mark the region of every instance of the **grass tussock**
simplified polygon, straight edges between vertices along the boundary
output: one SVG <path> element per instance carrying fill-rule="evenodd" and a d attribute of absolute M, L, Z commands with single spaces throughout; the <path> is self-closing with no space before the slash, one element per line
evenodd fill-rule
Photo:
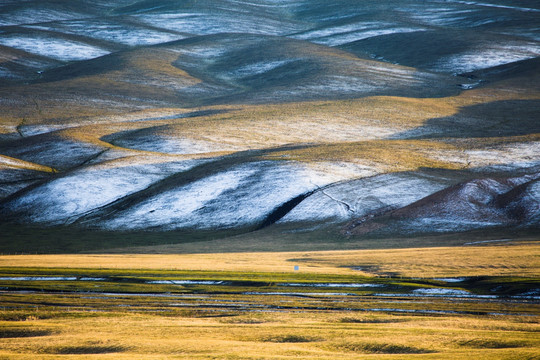
<path fill-rule="evenodd" d="M 404 319 L 387 318 L 373 317 L 364 317 L 360 318 L 350 317 L 345 317 L 338 319 L 337 323 L 348 324 L 373 324 L 394 323 L 407 321 Z"/>
<path fill-rule="evenodd" d="M 470 348 L 479 349 L 495 349 L 514 348 L 525 347 L 526 345 L 525 343 L 517 341 L 499 340 L 490 339 L 474 338 L 476 339 L 462 340 L 457 342 L 459 346 Z"/>
<path fill-rule="evenodd" d="M 261 319 L 254 318 L 236 317 L 232 317 L 230 318 L 220 319 L 220 323 L 226 324 L 245 325 L 258 324 L 262 324 L 266 322 L 265 320 Z"/>
<path fill-rule="evenodd" d="M 86 344 L 88 345 L 68 346 L 70 345 L 62 346 L 58 346 L 45 349 L 43 352 L 48 354 L 67 355 L 74 355 L 97 354 L 101 354 L 118 353 L 126 351 L 127 349 L 126 347 L 115 345 L 100 345 Z"/>
<path fill-rule="evenodd" d="M 5 311 L 0 311 L 0 321 L 11 321 L 15 322 L 24 321 L 33 321 L 43 319 L 48 319 L 53 318 L 58 316 L 50 312 L 32 311 L 9 311 L 3 310 Z M 57 315 L 60 316 L 62 315 Z"/>
<path fill-rule="evenodd" d="M 320 341 L 320 339 L 307 336 L 291 334 L 285 334 L 283 335 L 277 335 L 267 336 L 262 338 L 261 341 L 265 342 L 282 343 L 304 343 L 311 342 Z"/>
<path fill-rule="evenodd" d="M 49 330 L 42 329 L 20 328 L 0 328 L 0 338 L 17 338 L 36 337 L 47 336 L 53 334 L 53 332 Z"/>
<path fill-rule="evenodd" d="M 374 343 L 352 342 L 346 342 L 332 345 L 331 348 L 338 351 L 346 352 L 350 352 L 372 354 L 420 354 L 431 353 L 434 351 L 406 345 L 397 344 L 383 343 Z"/>

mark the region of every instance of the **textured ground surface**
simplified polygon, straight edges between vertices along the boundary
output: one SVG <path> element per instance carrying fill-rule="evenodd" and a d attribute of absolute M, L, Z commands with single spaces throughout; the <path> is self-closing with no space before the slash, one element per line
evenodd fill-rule
<path fill-rule="evenodd" d="M 538 27 L 540 7 L 536 1 L 331 1 L 234 1 L 230 0 L 186 1 L 27 1 L 4 1 L 0 5 L 0 226 L 4 233 L 36 238 L 35 229 L 53 228 L 132 231 L 158 230 L 179 231 L 177 241 L 218 239 L 231 234 L 296 232 L 355 238 L 457 232 L 484 229 L 510 229 L 538 233 L 540 218 L 540 31 Z M 13 239 L 2 239 L 2 249 L 12 251 Z"/>

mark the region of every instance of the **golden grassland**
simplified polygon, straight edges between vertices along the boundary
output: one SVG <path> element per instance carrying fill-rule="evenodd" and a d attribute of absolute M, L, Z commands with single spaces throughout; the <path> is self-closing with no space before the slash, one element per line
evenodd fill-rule
<path fill-rule="evenodd" d="M 255 252 L 199 254 L 99 254 L 45 255 L 0 255 L 0 267 L 66 268 L 137 269 L 160 269 L 204 271 L 290 272 L 294 265 L 299 265 L 303 273 L 324 274 L 362 274 L 367 275 L 393 273 L 400 276 L 413 277 L 496 276 L 538 276 L 540 272 L 540 245 L 536 242 L 517 242 L 513 245 L 446 247 L 368 250 L 285 252 Z M 350 269 L 354 268 L 371 269 L 367 272 Z"/>
<path fill-rule="evenodd" d="M 511 317 L 501 320 L 496 317 L 421 317 L 380 314 L 361 315 L 341 313 L 331 314 L 322 312 L 257 314 L 216 316 L 208 315 L 191 316 L 187 315 L 165 316 L 142 314 L 127 314 L 110 312 L 106 315 L 81 316 L 75 312 L 63 318 L 29 319 L 25 321 L 2 321 L 4 331 L 18 332 L 22 337 L 3 338 L 0 353 L 4 358 L 31 359 L 35 358 L 50 359 L 60 358 L 78 359 L 101 358 L 134 359 L 306 359 L 406 359 L 532 359 L 537 356 L 540 344 L 538 337 L 538 324 L 522 317 Z"/>
<path fill-rule="evenodd" d="M 323 161 L 337 162 L 342 161 L 350 161 L 357 162 L 388 171 L 401 171 L 416 170 L 421 167 L 448 169 L 458 169 L 463 168 L 463 164 L 441 161 L 432 157 L 433 153 L 455 150 L 454 146 L 434 141 L 406 140 L 374 140 L 370 141 L 319 145 L 292 150 L 275 152 L 267 157 L 271 159 L 282 158 L 290 160 L 314 162 Z"/>
<path fill-rule="evenodd" d="M 116 276 L 116 282 L 36 282 L 20 283 L 3 281 L 4 292 L 0 292 L 0 358 L 35 359 L 88 359 L 92 358 L 145 359 L 414 359 L 534 359 L 540 356 L 539 321 L 540 310 L 536 301 L 499 301 L 491 300 L 370 296 L 363 290 L 351 290 L 360 296 L 352 297 L 331 295 L 337 290 L 301 290 L 315 292 L 331 291 L 325 295 L 279 295 L 282 288 L 267 283 L 285 281 L 366 282 L 386 284 L 388 291 L 401 292 L 413 286 L 434 287 L 438 280 L 423 281 L 416 279 L 459 276 L 478 277 L 470 286 L 489 286 L 514 284 L 519 288 L 537 284 L 540 267 L 540 246 L 535 242 L 521 242 L 513 245 L 347 251 L 264 253 L 125 255 L 27 255 L 0 257 L 0 273 L 5 276 L 55 275 L 77 273 L 89 276 Z M 143 284 L 137 279 L 165 279 L 238 279 L 239 285 L 222 287 L 210 285 L 186 286 Z M 272 292 L 267 295 L 255 295 L 254 290 Z M 35 292 L 8 291 L 22 287 Z M 258 279 L 259 286 L 241 279 Z M 300 265 L 300 271 L 293 271 L 293 265 Z M 453 284 L 451 288 L 460 288 L 466 285 Z M 354 270 L 350 267 L 360 267 L 367 271 Z"/>

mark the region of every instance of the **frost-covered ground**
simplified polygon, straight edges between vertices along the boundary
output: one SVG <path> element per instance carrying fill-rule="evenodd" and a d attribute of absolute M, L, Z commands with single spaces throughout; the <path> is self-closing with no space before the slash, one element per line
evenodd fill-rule
<path fill-rule="evenodd" d="M 226 230 L 251 231 L 271 227 L 281 229 L 340 229 L 349 236 L 414 233 L 452 232 L 487 228 L 538 229 L 540 221 L 539 199 L 540 143 L 540 47 L 539 4 L 533 1 L 390 0 L 386 1 L 273 1 L 213 0 L 193 2 L 163 0 L 151 1 L 27 1 L 0 1 L 0 226 L 30 224 L 112 230 Z"/>
<path fill-rule="evenodd" d="M 335 184 L 318 190 L 307 198 L 282 219 L 281 222 L 320 221 L 346 221 L 358 217 L 384 212 L 407 205 L 446 187 L 451 184 L 453 180 L 440 176 L 436 177 L 420 173 L 399 173 L 395 174 L 384 174 Z"/>
<path fill-rule="evenodd" d="M 405 231 L 414 233 L 430 231 L 437 232 L 446 232 L 459 231 L 500 226 L 525 226 L 537 223 L 540 216 L 540 199 L 539 184 L 540 172 L 529 175 L 509 178 L 491 178 L 477 179 L 457 184 L 434 193 L 399 209 L 391 211 L 383 215 L 361 220 L 351 225 L 348 231 L 361 232 L 363 228 L 371 229 L 374 224 L 378 224 L 381 228 L 390 227 L 398 227 Z"/>
<path fill-rule="evenodd" d="M 538 14 L 540 9 L 535 2 L 527 2 L 526 6 L 517 6 L 511 1 L 492 3 L 461 1 L 389 1 L 357 3 L 343 0 L 327 4 L 320 2 L 258 2 L 223 0 L 214 0 L 193 5 L 179 1 L 136 2 L 126 1 L 92 2 L 84 0 L 66 3 L 46 1 L 3 2 L 0 6 L 0 44 L 65 62 L 94 58 L 124 47 L 138 47 L 205 35 L 236 33 L 276 36 L 303 40 L 331 47 L 360 45 L 365 55 L 407 65 L 409 61 L 392 60 L 392 51 L 405 45 L 411 51 L 424 49 L 424 32 L 440 34 L 465 30 L 460 36 L 450 37 L 449 42 L 425 49 L 428 58 L 433 52 L 440 56 L 429 66 L 430 70 L 452 73 L 466 72 L 539 56 Z M 406 42 L 387 42 L 406 34 Z M 453 49 L 453 44 L 463 38 L 465 42 Z M 416 53 L 416 63 L 423 60 L 422 53 Z M 450 54 L 445 46 L 451 45 Z"/>
<path fill-rule="evenodd" d="M 0 44 L 4 46 L 26 51 L 30 53 L 50 58 L 56 60 L 65 61 L 84 60 L 99 57 L 110 53 L 109 51 L 84 43 L 68 40 L 51 38 L 51 36 L 37 35 L 13 35 L 10 37 L 6 36 L 0 37 Z"/>

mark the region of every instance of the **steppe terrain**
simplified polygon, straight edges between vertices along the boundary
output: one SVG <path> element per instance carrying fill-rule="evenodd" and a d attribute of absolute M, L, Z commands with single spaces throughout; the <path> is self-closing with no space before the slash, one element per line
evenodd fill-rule
<path fill-rule="evenodd" d="M 539 359 L 540 249 L 540 6 L 537 0 L 336 0 L 4 0 L 0 2 L 0 358 L 251 359 Z"/>
<path fill-rule="evenodd" d="M 0 256 L 0 332 L 0 357 L 19 359 L 84 359 L 91 358 L 150 359 L 414 359 L 536 359 L 540 353 L 539 296 L 540 247 L 536 241 L 496 245 L 474 244 L 463 247 L 416 248 L 406 249 L 208 254 L 8 255 Z"/>
<path fill-rule="evenodd" d="M 176 231 L 176 242 L 222 238 L 256 231 L 326 233 L 335 239 L 405 236 L 490 229 L 537 233 L 540 216 L 538 170 L 540 165 L 539 6 L 535 1 L 493 1 L 488 3 L 467 1 L 273 1 L 77 1 L 3 1 L 0 8 L 0 196 L 1 227 L 4 233 L 35 240 L 36 229 L 105 232 Z M 42 242 L 32 241 L 32 249 L 3 243 L 0 250 L 48 252 L 47 234 Z"/>

